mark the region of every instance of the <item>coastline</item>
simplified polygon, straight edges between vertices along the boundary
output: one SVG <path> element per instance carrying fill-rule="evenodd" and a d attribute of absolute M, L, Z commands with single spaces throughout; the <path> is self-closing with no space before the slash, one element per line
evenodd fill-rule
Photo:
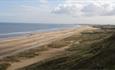
<path fill-rule="evenodd" d="M 79 28 L 75 29 L 77 28 L 73 29 L 72 27 L 72 29 L 68 29 L 56 31 L 46 32 L 37 33 L 33 33 L 28 35 L 16 37 L 10 38 L 5 39 L 0 41 L 0 50 L 3 50 L 1 51 L 0 52 L 1 56 L 5 54 L 3 53 L 7 54 L 9 52 L 6 53 L 4 53 L 10 49 L 10 51 L 15 50 L 13 51 L 18 51 L 13 49 L 18 49 L 18 50 L 23 48 L 27 48 L 28 50 L 28 48 L 36 45 L 36 44 L 40 44 L 45 41 L 47 43 L 51 42 L 58 39 L 59 38 L 64 38 L 72 35 L 77 32 L 83 31 L 84 30 L 92 28 L 91 29 L 93 28 L 91 27 L 81 27 Z"/>
<path fill-rule="evenodd" d="M 71 29 L 68 29 L 56 31 L 47 32 L 39 33 L 34 33 L 28 36 L 17 37 L 9 39 L 2 41 L 0 41 L 0 56 L 1 60 L 3 58 L 4 60 L 4 57 L 11 56 L 19 53 L 22 52 L 26 51 L 30 49 L 39 48 L 44 47 L 42 46 L 47 45 L 51 43 L 56 41 L 63 40 L 65 38 L 67 38 L 76 34 L 78 35 L 82 34 L 80 33 L 88 30 L 95 30 L 95 28 L 87 26 L 83 26 L 83 27 Z M 15 70 L 15 64 L 15 62 L 13 67 L 14 67 L 13 69 L 12 69 L 12 65 L 11 68 L 8 70 L 14 70 Z M 29 63 L 27 64 L 29 65 L 33 64 L 33 61 Z M 53 53 L 57 52 L 56 51 L 52 51 L 54 52 L 49 53 L 49 55 Z M 43 58 L 46 59 L 48 58 L 48 55 L 46 54 L 44 55 L 47 55 L 47 57 Z M 59 53 L 60 49 L 58 49 L 57 53 Z M 16 69 L 18 68 L 18 66 L 17 65 Z M 30 61 L 29 59 L 26 61 Z M 23 66 L 23 65 L 21 66 L 22 68 Z M 63 51 L 65 48 L 62 50 Z M 25 59 L 24 61 L 26 62 Z M 36 62 L 39 60 L 35 61 Z M 32 61 L 33 59 L 34 59 L 33 57 Z M 20 64 L 19 62 L 18 64 Z M 20 65 L 19 67 L 20 68 Z"/>
<path fill-rule="evenodd" d="M 0 40 L 10 38 L 23 36 L 36 33 L 41 33 L 48 32 L 57 31 L 69 29 L 82 27 L 79 25 L 75 25 L 77 26 L 65 27 L 57 28 L 53 28 L 49 29 L 51 28 L 47 29 L 41 29 L 32 31 L 20 32 L 16 32 L 6 33 L 0 34 Z"/>

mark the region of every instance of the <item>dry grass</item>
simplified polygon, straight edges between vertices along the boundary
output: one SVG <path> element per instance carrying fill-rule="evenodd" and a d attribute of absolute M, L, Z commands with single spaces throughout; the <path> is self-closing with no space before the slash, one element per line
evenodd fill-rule
<path fill-rule="evenodd" d="M 46 62 L 44 62 L 44 63 L 40 65 L 36 63 L 36 64 L 31 65 L 20 70 L 46 70 L 46 69 L 49 70 L 114 70 L 115 68 L 115 63 L 114 58 L 115 60 L 114 52 L 115 54 L 115 47 L 114 49 L 115 43 L 114 45 L 115 37 L 115 33 L 114 35 L 109 37 L 110 38 L 106 38 L 111 34 L 95 34 L 97 33 L 93 34 L 93 33 L 91 34 L 85 34 L 83 35 L 87 35 L 80 38 L 84 41 L 81 41 L 81 43 L 77 44 L 74 42 L 73 43 L 72 47 L 70 47 L 70 48 L 66 50 L 72 53 L 71 54 L 70 56 L 62 55 L 64 56 L 59 58 Z M 69 38 L 70 41 L 70 39 L 75 41 L 74 38 Z M 55 45 L 58 47 L 58 44 Z M 66 40 L 68 40 L 67 38 Z M 92 35 L 94 36 L 91 36 Z M 107 37 L 104 37 L 105 36 Z"/>

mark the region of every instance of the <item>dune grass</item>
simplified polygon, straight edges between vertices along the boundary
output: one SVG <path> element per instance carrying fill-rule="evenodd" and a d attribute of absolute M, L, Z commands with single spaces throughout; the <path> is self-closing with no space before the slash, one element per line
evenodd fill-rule
<path fill-rule="evenodd" d="M 79 44 L 74 42 L 69 49 L 66 50 L 72 53 L 69 56 L 63 55 L 63 57 L 58 58 L 53 60 L 53 59 L 49 61 L 47 61 L 42 64 L 37 64 L 37 63 L 26 67 L 19 70 L 47 70 L 45 69 L 50 70 L 114 70 L 115 68 L 115 60 L 114 62 L 115 56 L 114 57 L 115 49 L 115 42 L 114 44 L 115 38 L 115 34 L 112 33 L 110 34 L 102 32 L 102 34 L 101 34 L 94 33 L 90 34 L 87 33 L 82 35 L 86 35 L 81 37 L 81 40 Z M 75 41 L 76 38 L 74 38 L 70 39 Z M 67 39 L 65 40 L 71 40 L 69 39 L 71 38 Z"/>

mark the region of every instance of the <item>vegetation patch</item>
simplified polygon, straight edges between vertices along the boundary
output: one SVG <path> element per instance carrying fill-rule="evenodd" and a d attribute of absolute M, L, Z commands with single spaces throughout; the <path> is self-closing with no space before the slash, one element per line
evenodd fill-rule
<path fill-rule="evenodd" d="M 1 63 L 0 66 L 0 70 L 5 70 L 11 65 L 8 63 Z"/>
<path fill-rule="evenodd" d="M 84 36 L 82 35 L 80 42 L 81 43 L 77 43 L 76 44 L 77 40 L 74 40 L 74 44 L 73 42 L 71 46 L 69 49 L 66 50 L 72 53 L 69 56 L 63 55 L 63 57 L 62 57 L 48 61 L 42 64 L 37 64 L 37 63 L 26 67 L 19 70 L 47 70 L 45 69 L 50 70 L 114 70 L 115 68 L 115 60 L 114 62 L 115 56 L 114 57 L 115 49 L 115 33 L 112 32 L 110 35 L 110 33 L 108 34 L 104 32 L 103 31 L 101 35 L 101 33 L 97 34 L 99 33 L 84 34 Z M 69 38 L 65 40 L 70 40 L 70 38 Z M 73 40 L 72 38 L 71 40 Z"/>

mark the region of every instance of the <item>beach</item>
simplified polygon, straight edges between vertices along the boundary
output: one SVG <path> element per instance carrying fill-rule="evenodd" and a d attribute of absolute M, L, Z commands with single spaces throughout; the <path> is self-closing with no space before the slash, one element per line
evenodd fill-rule
<path fill-rule="evenodd" d="M 14 37 L 15 38 L 10 38 L 0 41 L 0 58 L 2 59 L 6 57 L 15 55 L 21 52 L 22 52 L 32 49 L 36 48 L 40 48 L 45 45 L 47 45 L 53 42 L 62 40 L 69 37 L 74 35 L 77 34 L 75 35 L 80 35 L 82 31 L 83 32 L 90 30 L 94 30 L 97 29 L 92 27 L 86 26 L 81 26 L 83 27 L 76 28 L 72 28 L 54 31 L 49 32 L 33 33 L 28 34 L 24 36 Z M 12 63 L 11 67 L 8 68 L 8 70 L 13 70 L 24 67 L 25 66 L 27 66 L 42 60 L 47 59 L 51 57 L 53 57 L 57 54 L 60 54 L 60 52 L 64 52 L 64 48 L 65 49 L 69 47 L 65 47 L 56 49 L 48 48 L 51 50 L 43 52 L 42 55 L 35 58 L 29 59 L 24 60 L 24 62 L 22 59 L 22 62 L 16 63 Z M 4 61 L 3 62 L 4 64 Z"/>
<path fill-rule="evenodd" d="M 0 3 L 0 70 L 115 70 L 115 0 L 1 0 Z"/>

